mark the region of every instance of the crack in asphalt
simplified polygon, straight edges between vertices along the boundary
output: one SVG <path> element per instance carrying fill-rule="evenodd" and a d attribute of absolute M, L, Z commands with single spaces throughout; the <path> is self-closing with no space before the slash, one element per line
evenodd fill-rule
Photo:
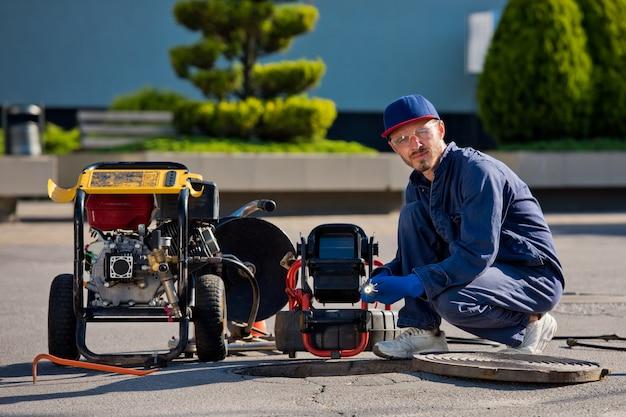
<path fill-rule="evenodd" d="M 626 304 L 618 303 L 593 303 L 591 304 L 562 304 L 556 307 L 555 311 L 556 313 L 570 316 L 581 316 L 585 317 L 596 316 L 606 316 L 618 318 L 626 318 Z"/>

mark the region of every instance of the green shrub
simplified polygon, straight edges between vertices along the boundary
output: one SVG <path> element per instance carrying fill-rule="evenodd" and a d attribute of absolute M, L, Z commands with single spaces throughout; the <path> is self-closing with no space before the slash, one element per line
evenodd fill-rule
<path fill-rule="evenodd" d="M 193 84 L 201 90 L 206 97 L 213 97 L 222 100 L 227 97 L 232 90 L 240 88 L 242 81 L 242 75 L 240 70 L 237 66 L 230 69 L 222 69 L 198 70 L 192 75 L 189 78 Z"/>
<path fill-rule="evenodd" d="M 294 96 L 286 99 L 279 98 L 266 103 L 259 134 L 262 138 L 279 141 L 313 141 L 318 138 L 325 137 L 327 131 L 335 120 L 337 114 L 334 102 L 330 100 L 318 98 L 310 98 L 303 96 Z"/>
<path fill-rule="evenodd" d="M 257 136 L 263 139 L 289 142 L 306 141 L 310 142 L 318 138 L 325 137 L 327 131 L 332 124 L 336 117 L 336 109 L 333 101 L 319 98 L 310 98 L 303 96 L 294 96 L 286 99 L 278 98 L 264 103 L 253 97 L 240 101 L 205 102 L 203 103 L 189 102 L 178 107 L 174 114 L 174 122 L 178 132 L 188 134 L 198 131 L 208 136 L 229 137 L 245 139 Z"/>
<path fill-rule="evenodd" d="M 584 136 L 590 110 L 591 76 L 591 60 L 586 50 L 586 38 L 581 22 L 581 13 L 574 0 L 510 0 L 507 4 L 493 38 L 479 82 L 477 94 L 480 117 L 487 131 L 501 142 L 528 141 L 538 138 L 580 137 Z"/>
<path fill-rule="evenodd" d="M 199 129 L 207 135 L 243 138 L 248 138 L 252 136 L 263 112 L 263 105 L 257 98 L 249 98 L 242 101 L 222 101 L 215 104 L 209 102 L 202 105 L 198 110 L 197 116 Z"/>
<path fill-rule="evenodd" d="M 275 52 L 287 49 L 290 45 L 293 37 L 313 30 L 319 18 L 319 13 L 315 5 L 299 4 L 279 4 L 275 6 L 273 15 L 269 22 L 261 26 L 261 44 L 266 52 Z"/>
<path fill-rule="evenodd" d="M 80 133 L 78 129 L 65 130 L 55 124 L 47 123 L 44 134 L 44 140 L 43 153 L 48 154 L 54 154 L 61 155 L 69 153 L 80 148 Z M 4 132 L 0 128 L 0 155 L 4 154 L 5 148 Z"/>
<path fill-rule="evenodd" d="M 113 151 L 147 150 L 165 152 L 192 152 L 251 153 L 344 153 L 377 154 L 376 150 L 367 147 L 357 142 L 349 142 L 337 140 L 320 139 L 311 143 L 261 142 L 247 141 L 235 139 L 209 138 L 205 136 L 179 139 L 163 138 L 150 139 L 138 145 L 127 146 L 122 149 L 113 149 Z"/>
<path fill-rule="evenodd" d="M 216 135 L 215 122 L 216 105 L 212 102 L 203 102 L 197 109 L 195 117 L 196 119 L 196 126 L 200 132 L 209 135 Z"/>
<path fill-rule="evenodd" d="M 313 30 L 319 16 L 317 9 L 313 5 L 297 4 L 277 4 L 270 0 L 178 0 L 174 7 L 174 14 L 178 23 L 193 31 L 200 32 L 201 39 L 193 45 L 176 47 L 170 50 L 170 59 L 177 76 L 190 80 L 207 98 L 217 98 L 221 100 L 232 97 L 247 98 L 255 95 L 254 88 L 253 71 L 258 60 L 265 56 L 288 48 L 294 37 Z M 307 88 L 315 84 L 317 80 L 311 79 L 302 86 Z M 278 93 L 273 92 L 262 97 L 276 96 Z M 289 85 L 290 91 L 294 91 L 294 85 Z M 303 93 L 303 89 L 294 93 Z"/>
<path fill-rule="evenodd" d="M 198 113 L 202 103 L 195 101 L 184 101 L 177 105 L 173 112 L 173 124 L 177 132 L 181 134 L 193 134 L 198 124 Z"/>
<path fill-rule="evenodd" d="M 257 96 L 264 98 L 272 98 L 283 94 L 288 95 L 298 94 L 311 88 L 317 86 L 325 71 L 325 65 L 322 60 L 299 60 L 297 61 L 285 61 L 260 65 L 255 65 L 252 76 L 253 90 Z"/>
<path fill-rule="evenodd" d="M 538 151 L 561 152 L 583 152 L 606 151 L 626 151 L 626 140 L 623 138 L 611 138 L 597 137 L 597 138 L 581 140 L 581 139 L 566 138 L 551 140 L 538 140 L 531 143 L 510 143 L 499 147 L 498 150 L 507 151 Z"/>
<path fill-rule="evenodd" d="M 80 147 L 80 131 L 77 129 L 65 130 L 55 124 L 47 123 L 44 135 L 44 147 L 43 152 L 47 154 L 52 154 L 63 155 L 79 149 Z"/>
<path fill-rule="evenodd" d="M 241 138 L 249 138 L 253 133 L 263 113 L 263 104 L 258 99 L 250 97 L 243 101 L 232 102 L 224 101 L 218 103 L 216 107 L 215 124 L 216 134 L 220 136 L 233 136 Z"/>
<path fill-rule="evenodd" d="M 194 45 L 188 46 L 178 46 L 170 50 L 170 61 L 177 75 L 185 78 L 189 76 L 189 71 L 190 67 L 211 68 L 216 60 L 223 51 L 225 47 L 219 40 L 212 38 L 206 38 Z"/>
<path fill-rule="evenodd" d="M 150 87 L 144 87 L 135 92 L 119 96 L 114 99 L 111 108 L 114 110 L 127 110 L 132 111 L 137 110 L 174 111 L 179 104 L 187 100 L 183 95 L 172 91 L 162 90 Z"/>
<path fill-rule="evenodd" d="M 595 136 L 626 136 L 626 4 L 626 0 L 577 0 L 580 8 L 583 13 L 583 23 L 588 39 L 588 49 L 593 62 L 593 109 L 590 133 Z"/>

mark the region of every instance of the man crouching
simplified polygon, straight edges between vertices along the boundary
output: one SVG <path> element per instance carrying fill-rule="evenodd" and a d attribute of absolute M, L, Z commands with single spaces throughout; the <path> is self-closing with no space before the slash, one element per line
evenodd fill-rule
<path fill-rule="evenodd" d="M 400 213 L 398 228 L 398 250 L 395 259 L 374 271 L 371 281 L 375 291 L 361 295 L 364 301 L 391 304 L 404 298 L 405 304 L 399 313 L 398 325 L 407 329 L 395 340 L 379 342 L 372 348 L 376 355 L 386 358 L 410 358 L 416 353 L 448 350 L 445 335 L 439 328 L 442 318 L 465 331 L 509 346 L 507 352 L 540 354 L 557 331 L 557 321 L 548 313 L 558 303 L 564 288 L 563 271 L 556 254 L 552 236 L 539 205 L 526 184 L 503 163 L 471 148 L 458 148 L 454 142 L 444 142 L 445 126 L 431 102 L 419 95 L 409 95 L 396 100 L 385 109 L 383 137 L 406 164 L 413 168 L 406 191 L 406 201 Z"/>

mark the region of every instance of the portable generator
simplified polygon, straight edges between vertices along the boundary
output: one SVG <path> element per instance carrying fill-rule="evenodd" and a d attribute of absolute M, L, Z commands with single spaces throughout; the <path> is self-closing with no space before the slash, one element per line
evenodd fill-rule
<path fill-rule="evenodd" d="M 387 306 L 383 309 L 368 309 L 368 304 L 360 301 L 360 288 L 371 274 L 374 263 L 381 264 L 373 259 L 378 253 L 378 244 L 358 226 L 351 224 L 322 224 L 313 229 L 306 240 L 302 237 L 298 247 L 299 258 L 294 260 L 287 274 L 286 288 L 289 310 L 277 312 L 275 327 L 277 349 L 294 357 L 297 351 L 307 351 L 317 356 L 335 358 L 354 356 L 368 349 L 378 341 L 394 339 L 399 333 L 397 326 L 397 314 Z M 314 307 L 314 300 L 323 307 Z M 352 307 L 345 308 L 346 303 Z"/>
<path fill-rule="evenodd" d="M 194 323 L 196 354 L 201 361 L 223 360 L 227 353 L 225 338 L 227 304 L 237 304 L 232 313 L 241 323 L 244 333 L 248 333 L 261 310 L 266 318 L 286 305 L 286 297 L 260 299 L 259 280 L 274 279 L 284 283 L 286 270 L 278 266 L 285 253 L 294 251 L 290 241 L 278 228 L 260 219 L 242 217 L 260 209 L 272 209 L 276 205 L 269 200 L 254 201 L 243 206 L 241 212 L 219 220 L 219 199 L 216 185 L 189 171 L 185 165 L 169 162 L 114 162 L 91 164 L 81 172 L 75 186 L 68 189 L 59 187 L 50 179 L 47 193 L 54 202 L 74 202 L 74 270 L 72 274 L 61 274 L 53 279 L 50 290 L 48 324 L 48 345 L 50 354 L 66 359 L 78 359 L 82 354 L 88 361 L 116 365 L 160 365 L 181 355 L 189 343 L 189 321 Z M 161 322 L 178 321 L 179 332 L 176 344 L 167 350 L 149 353 L 94 353 L 86 345 L 87 322 Z M 245 245 L 243 252 L 236 247 L 237 233 L 264 234 L 265 242 L 257 247 L 270 246 L 274 251 L 255 251 L 244 235 L 238 240 Z M 85 245 L 84 227 L 86 219 L 92 239 Z M 226 247 L 219 242 L 222 236 Z"/>

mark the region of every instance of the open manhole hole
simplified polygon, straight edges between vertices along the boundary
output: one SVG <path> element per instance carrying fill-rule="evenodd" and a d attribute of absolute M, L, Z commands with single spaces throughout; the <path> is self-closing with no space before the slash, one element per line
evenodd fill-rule
<path fill-rule="evenodd" d="M 502 381 L 532 383 L 550 383 L 559 384 L 578 383 L 596 381 L 609 373 L 609 369 L 604 369 L 597 363 L 567 358 L 537 355 L 481 352 L 443 352 L 415 355 L 412 366 L 413 370 L 448 376 Z"/>
<path fill-rule="evenodd" d="M 234 372 L 244 375 L 267 377 L 280 377 L 301 378 L 321 376 L 336 376 L 357 375 L 404 372 L 412 371 L 412 362 L 407 360 L 388 360 L 372 359 L 350 360 L 345 359 L 333 360 L 328 360 L 318 359 L 316 360 L 309 360 L 291 361 L 286 363 L 268 364 L 264 364 L 240 369 Z"/>
<path fill-rule="evenodd" d="M 340 376 L 411 372 L 425 372 L 446 376 L 526 383 L 547 383 L 556 384 L 577 383 L 597 381 L 610 372 L 596 363 L 572 359 L 548 356 L 478 352 L 444 352 L 418 355 L 412 361 L 404 360 L 387 360 L 371 359 L 349 360 L 345 359 L 335 360 L 305 360 L 266 364 L 242 368 L 234 372 L 244 375 L 262 377 L 280 377 L 299 378 L 329 376 Z"/>

